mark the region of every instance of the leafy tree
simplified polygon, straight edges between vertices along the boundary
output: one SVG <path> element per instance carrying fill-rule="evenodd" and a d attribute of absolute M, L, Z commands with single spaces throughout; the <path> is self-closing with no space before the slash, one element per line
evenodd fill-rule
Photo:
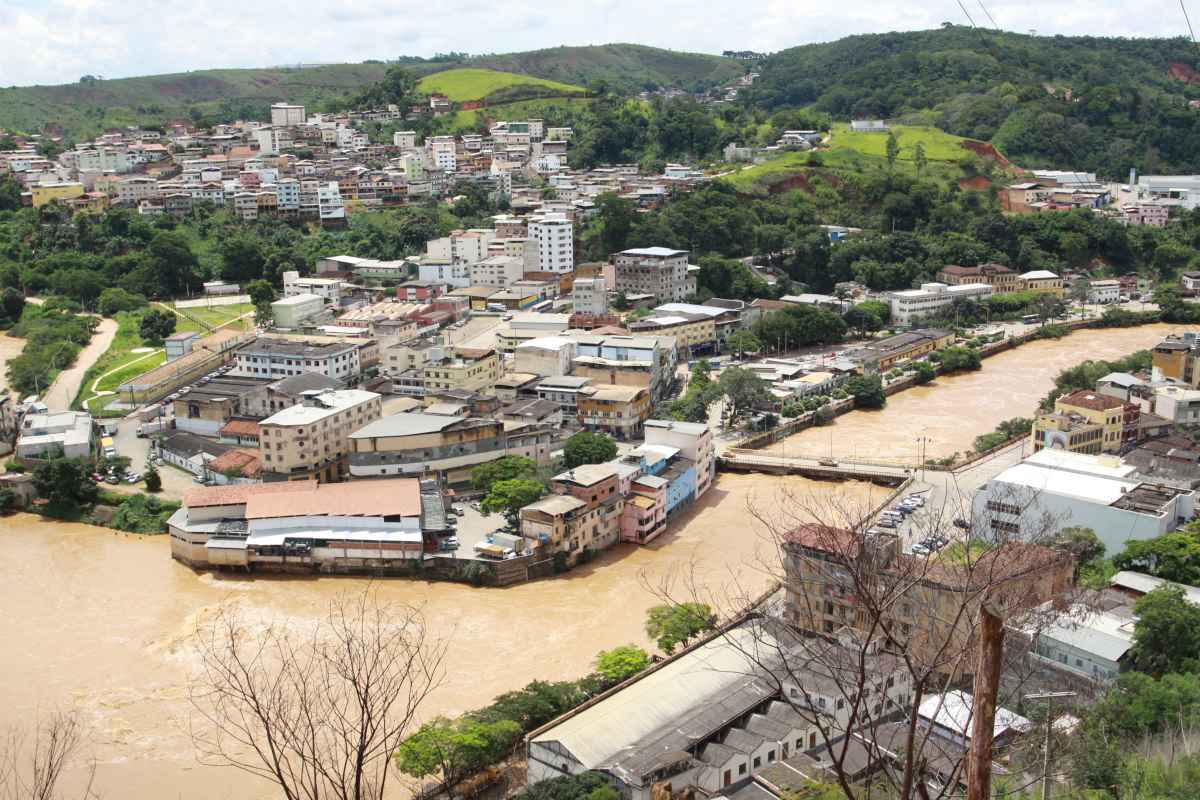
<path fill-rule="evenodd" d="M 929 363 L 925 361 L 918 361 L 913 364 L 914 379 L 917 384 L 924 384 L 933 380 L 937 374 L 935 368 Z"/>
<path fill-rule="evenodd" d="M 883 320 L 870 308 L 864 308 L 863 305 L 851 306 L 843 316 L 843 320 L 850 329 L 857 330 L 860 336 L 866 337 L 871 332 L 880 330 L 883 326 Z"/>
<path fill-rule="evenodd" d="M 1159 587 L 1140 598 L 1133 607 L 1136 617 L 1131 652 L 1131 662 L 1136 669 L 1147 674 L 1159 675 L 1170 672 L 1192 672 L 1200 665 L 1200 607 L 1190 602 L 1181 586 L 1168 584 Z"/>
<path fill-rule="evenodd" d="M 586 701 L 598 687 L 592 687 L 586 679 L 582 681 L 570 681 L 558 682 L 532 681 L 523 688 L 498 695 L 487 707 L 470 712 L 470 716 L 482 722 L 509 720 L 518 723 L 522 730 L 527 732 L 535 729 Z"/>
<path fill-rule="evenodd" d="M 15 179 L 10 176 L 5 176 L 0 181 L 0 212 L 17 210 L 21 208 L 21 195 L 22 191 L 21 186 Z"/>
<path fill-rule="evenodd" d="M 460 780 L 500 759 L 521 735 L 521 729 L 517 723 L 507 720 L 485 723 L 466 718 L 455 720 L 437 718 L 426 724 L 401 742 L 395 757 L 397 767 L 404 773 L 417 778 L 439 775 L 447 791 Z"/>
<path fill-rule="evenodd" d="M 519 479 L 537 479 L 537 464 L 531 459 L 519 456 L 505 456 L 499 459 L 482 464 L 474 468 L 471 473 L 471 484 L 473 489 L 487 493 L 496 482 L 501 481 Z"/>
<path fill-rule="evenodd" d="M 378 108 L 393 104 L 398 106 L 404 111 L 416 101 L 417 79 L 409 69 L 398 65 L 390 66 L 381 80 L 362 89 L 351 101 L 352 106 L 359 109 Z"/>
<path fill-rule="evenodd" d="M 914 150 L 914 162 L 917 176 L 920 177 L 927 167 L 927 159 L 923 143 L 918 141 Z"/>
<path fill-rule="evenodd" d="M 596 209 L 600 227 L 600 235 L 599 240 L 601 251 L 597 256 L 605 259 L 611 254 L 627 249 L 629 237 L 637 215 L 632 202 L 614 193 L 608 192 L 600 195 L 596 200 Z"/>
<path fill-rule="evenodd" d="M 176 325 L 176 317 L 174 313 L 164 310 L 152 309 L 143 316 L 139 324 L 139 333 L 142 339 L 148 343 L 155 344 L 161 344 L 164 339 L 175 331 Z"/>
<path fill-rule="evenodd" d="M 14 323 L 20 319 L 24 310 L 25 304 L 25 297 L 19 290 L 12 287 L 6 287 L 0 294 L 0 312 L 2 312 L 4 318 L 9 320 Z"/>
<path fill-rule="evenodd" d="M 117 287 L 105 288 L 100 294 L 97 307 L 100 313 L 105 316 L 112 316 L 121 311 L 133 311 L 143 307 L 147 304 L 146 298 L 139 294 L 133 293 Z"/>
<path fill-rule="evenodd" d="M 981 369 L 982 364 L 980 354 L 975 349 L 958 346 L 951 346 L 939 351 L 943 372 L 970 371 Z"/>
<path fill-rule="evenodd" d="M 261 323 L 271 320 L 273 316 L 271 305 L 277 298 L 277 293 L 274 287 L 266 280 L 260 279 L 249 282 L 244 289 L 255 309 L 255 318 Z"/>
<path fill-rule="evenodd" d="M 145 486 L 147 491 L 152 493 L 156 493 L 162 491 L 162 482 L 161 475 L 155 467 L 151 466 L 146 471 L 144 475 Z"/>
<path fill-rule="evenodd" d="M 1105 547 L 1096 534 L 1091 528 L 1079 526 L 1071 526 L 1062 529 L 1059 533 L 1056 542 L 1057 546 L 1070 552 L 1076 558 L 1076 576 L 1080 569 L 1089 565 L 1095 561 L 1104 557 Z"/>
<path fill-rule="evenodd" d="M 686 645 L 693 639 L 708 631 L 716 630 L 717 617 L 709 605 L 697 602 L 691 602 L 672 605 L 660 605 L 648 609 L 645 629 L 647 634 L 666 655 L 672 653 L 677 646 Z"/>
<path fill-rule="evenodd" d="M 540 481 L 519 478 L 508 480 L 500 480 L 493 483 L 488 493 L 481 502 L 480 509 L 486 515 L 501 513 L 505 515 L 510 525 L 515 528 L 518 524 L 520 509 L 539 500 L 546 492 L 545 486 Z"/>
<path fill-rule="evenodd" d="M 47 500 L 50 505 L 65 510 L 75 510 L 96 502 L 99 491 L 97 485 L 92 481 L 90 465 L 82 459 L 64 457 L 61 452 L 57 455 L 51 455 L 33 470 L 34 485 L 40 497 Z"/>
<path fill-rule="evenodd" d="M 862 376 L 854 376 L 847 380 L 845 387 L 846 391 L 855 399 L 855 407 L 860 408 L 882 408 L 886 403 L 886 396 L 880 375 L 864 375 Z"/>
<path fill-rule="evenodd" d="M 641 648 L 634 645 L 623 645 L 606 651 L 602 651 L 597 655 L 595 663 L 596 671 L 606 680 L 613 684 L 618 683 L 646 669 L 651 664 L 649 654 Z"/>
<path fill-rule="evenodd" d="M 514 800 L 618 800 L 619 794 L 609 786 L 603 776 L 594 772 L 585 772 L 578 775 L 561 776 L 529 785 L 521 792 L 515 796 Z"/>
<path fill-rule="evenodd" d="M 733 417 L 737 417 L 759 405 L 770 403 L 771 397 L 765 381 L 752 371 L 738 367 L 723 370 L 716 384 L 717 392 L 728 400 Z"/>
<path fill-rule="evenodd" d="M 730 350 L 737 354 L 738 357 L 742 357 L 747 353 L 756 353 L 761 351 L 762 345 L 756 336 L 749 330 L 740 330 L 730 335 L 726 343 Z"/>
<path fill-rule="evenodd" d="M 1147 540 L 1128 540 L 1123 550 L 1112 558 L 1115 569 L 1140 571 L 1170 581 L 1191 585 L 1200 584 L 1200 543 L 1196 523 L 1190 523 L 1183 530 L 1172 532 Z"/>
<path fill-rule="evenodd" d="M 893 131 L 889 131 L 886 142 L 886 158 L 889 169 L 894 167 L 897 158 L 899 153 L 899 145 L 897 137 Z"/>
<path fill-rule="evenodd" d="M 617 446 L 610 437 L 604 434 L 587 431 L 582 431 L 571 436 L 566 442 L 563 449 L 565 466 L 569 469 L 588 464 L 594 464 L 606 462 L 616 457 L 617 453 Z"/>
<path fill-rule="evenodd" d="M 227 281 L 242 283 L 257 280 L 263 277 L 267 259 L 266 253 L 260 240 L 247 233 L 240 233 L 222 240 L 219 246 L 219 251 L 222 261 L 221 278 Z"/>
<path fill-rule="evenodd" d="M 174 509 L 163 504 L 158 498 L 144 494 L 136 494 L 121 503 L 112 519 L 112 526 L 120 530 L 141 533 L 163 533 L 166 529 L 166 519 Z"/>

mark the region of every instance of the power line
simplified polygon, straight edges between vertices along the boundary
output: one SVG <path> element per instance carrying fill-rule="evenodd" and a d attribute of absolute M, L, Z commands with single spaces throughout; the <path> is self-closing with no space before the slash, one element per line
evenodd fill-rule
<path fill-rule="evenodd" d="M 981 0 L 977 0 L 978 4 L 991 23 L 994 29 L 999 30 L 999 27 L 990 13 L 986 8 Z"/>
<path fill-rule="evenodd" d="M 1180 0 L 1180 5 L 1184 15 L 1185 19 L 1193 44 L 1196 44 L 1196 39 L 1187 11 L 1184 0 Z"/>
<path fill-rule="evenodd" d="M 961 0 L 956 0 L 956 1 L 974 29 L 978 30 L 978 27 L 969 13 Z"/>

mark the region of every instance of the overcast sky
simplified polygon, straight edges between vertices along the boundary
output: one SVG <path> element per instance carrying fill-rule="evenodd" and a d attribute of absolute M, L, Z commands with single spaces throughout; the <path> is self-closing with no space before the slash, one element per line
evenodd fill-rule
<path fill-rule="evenodd" d="M 295 0 L 0 0 L 0 86 L 73 82 L 86 73 L 112 78 L 220 67 L 250 67 L 309 62 L 338 62 L 411 55 L 426 56 L 451 50 L 478 53 L 519 51 L 553 46 L 633 42 L 681 50 L 719 52 L 724 49 L 773 50 L 858 33 L 936 27 L 943 21 L 966 22 L 957 0 L 939 0 L 922 4 L 879 0 L 706 0 L 520 0 L 506 4 L 492 0 L 330 0 L 324 3 Z M 1021 32 L 1139 36 L 1184 36 L 1187 31 L 1177 0 L 984 0 L 998 27 Z M 962 0 L 977 23 L 987 23 L 978 0 Z M 1200 0 L 1186 0 L 1196 22 L 1200 24 Z"/>

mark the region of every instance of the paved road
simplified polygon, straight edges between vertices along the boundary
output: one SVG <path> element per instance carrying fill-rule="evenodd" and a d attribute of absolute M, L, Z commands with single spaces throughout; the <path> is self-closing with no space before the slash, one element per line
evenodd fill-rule
<path fill-rule="evenodd" d="M 117 332 L 118 324 L 114 319 L 102 318 L 89 344 L 81 350 L 71 367 L 59 373 L 53 384 L 44 395 L 43 400 L 51 410 L 67 410 L 80 390 L 85 374 L 109 348 Z"/>
<path fill-rule="evenodd" d="M 131 459 L 130 468 L 139 473 L 145 473 L 151 440 L 147 438 L 137 438 L 136 433 L 138 422 L 133 418 L 125 418 L 120 420 L 112 420 L 109 424 L 119 424 L 118 430 L 113 442 L 119 455 Z M 158 495 L 164 499 L 181 500 L 187 490 L 196 486 L 191 474 L 168 464 L 158 467 L 163 484 L 163 491 Z M 144 491 L 144 484 L 140 483 L 133 486 L 125 484 L 106 487 L 120 491 L 135 492 Z"/>

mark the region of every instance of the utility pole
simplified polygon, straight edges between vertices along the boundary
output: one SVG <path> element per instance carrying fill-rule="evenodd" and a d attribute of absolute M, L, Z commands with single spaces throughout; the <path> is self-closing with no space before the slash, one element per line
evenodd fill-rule
<path fill-rule="evenodd" d="M 1046 728 L 1043 759 L 1043 771 L 1041 800 L 1050 800 L 1050 752 L 1052 721 L 1052 706 L 1055 699 L 1076 696 L 1076 692 L 1065 691 L 1063 692 L 1048 692 L 1025 695 L 1023 700 L 1030 701 L 1046 700 Z"/>

